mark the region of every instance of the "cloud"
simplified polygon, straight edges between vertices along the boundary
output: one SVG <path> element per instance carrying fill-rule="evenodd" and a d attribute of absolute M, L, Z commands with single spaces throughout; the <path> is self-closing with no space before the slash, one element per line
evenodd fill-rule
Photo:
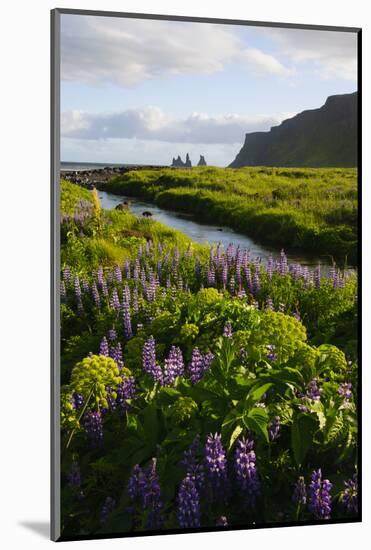
<path fill-rule="evenodd" d="M 279 48 L 277 54 L 287 59 L 289 63 L 293 63 L 296 65 L 307 63 L 312 64 L 322 77 L 329 78 L 335 77 L 347 80 L 356 81 L 357 77 L 357 38 L 356 33 L 350 32 L 294 29 L 263 29 L 263 32 L 271 39 L 275 41 Z"/>
<path fill-rule="evenodd" d="M 213 24 L 100 17 L 72 15 L 63 15 L 61 27 L 61 76 L 63 80 L 97 84 L 109 82 L 124 87 L 131 87 L 149 79 L 166 78 L 182 75 L 207 75 L 220 71 L 229 64 L 239 63 L 247 69 L 257 69 L 263 72 L 285 77 L 291 74 L 291 69 L 286 67 L 272 55 L 255 48 L 246 48 L 235 28 Z"/>
<path fill-rule="evenodd" d="M 240 115 L 231 113 L 213 116 L 205 113 L 193 112 L 183 119 L 162 111 L 159 107 L 149 106 L 141 109 L 129 109 L 121 112 L 111 113 L 86 113 L 79 111 L 67 111 L 62 113 L 61 128 L 61 136 L 89 140 L 130 139 L 154 140 L 163 142 L 180 143 L 227 144 L 242 143 L 246 132 L 257 131 L 265 131 L 293 114 L 287 113 L 276 115 Z"/>

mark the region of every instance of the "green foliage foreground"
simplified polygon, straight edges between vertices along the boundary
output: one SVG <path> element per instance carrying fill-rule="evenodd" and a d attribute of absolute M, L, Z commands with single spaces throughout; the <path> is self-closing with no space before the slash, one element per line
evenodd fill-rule
<path fill-rule="evenodd" d="M 356 276 L 347 277 L 339 271 L 327 277 L 287 268 L 284 255 L 272 271 L 233 249 L 199 247 L 180 234 L 151 220 L 141 220 L 127 212 L 101 210 L 91 195 L 68 183 L 62 183 L 61 363 L 62 367 L 61 413 L 62 441 L 62 536 L 208 527 L 263 525 L 295 521 L 357 518 L 357 425 Z M 299 481 L 305 485 L 305 497 L 293 498 Z"/>

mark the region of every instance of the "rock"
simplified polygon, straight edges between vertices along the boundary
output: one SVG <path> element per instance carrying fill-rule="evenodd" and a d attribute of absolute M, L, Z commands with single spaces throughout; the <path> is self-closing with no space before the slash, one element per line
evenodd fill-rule
<path fill-rule="evenodd" d="M 119 204 L 114 208 L 117 210 L 127 210 L 129 207 L 129 205 L 127 201 L 125 201 Z"/>
<path fill-rule="evenodd" d="M 205 160 L 205 157 L 202 155 L 200 155 L 200 159 L 197 166 L 207 166 L 207 164 Z"/>
<path fill-rule="evenodd" d="M 189 168 L 193 166 L 192 165 L 188 152 L 186 155 L 186 160 L 184 163 L 182 160 L 179 154 L 176 160 L 173 156 L 171 167 L 179 167 L 183 168 L 185 167 Z"/>
<path fill-rule="evenodd" d="M 147 217 L 151 217 L 152 215 L 153 214 L 149 211 L 144 211 L 142 214 L 142 216 Z"/>
<path fill-rule="evenodd" d="M 192 168 L 192 164 L 190 160 L 189 154 L 187 152 L 186 157 L 185 166 L 190 168 L 191 166 Z"/>

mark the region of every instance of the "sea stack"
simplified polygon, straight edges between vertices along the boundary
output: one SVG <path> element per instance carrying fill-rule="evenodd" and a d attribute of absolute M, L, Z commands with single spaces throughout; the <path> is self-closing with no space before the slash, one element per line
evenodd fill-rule
<path fill-rule="evenodd" d="M 186 155 L 186 159 L 185 166 L 190 168 L 191 166 L 192 168 L 192 164 L 188 153 Z"/>
<path fill-rule="evenodd" d="M 175 157 L 173 157 L 171 167 L 182 167 L 182 168 L 186 167 L 188 168 L 192 167 L 192 164 L 188 152 L 186 155 L 186 160 L 187 161 L 183 162 L 179 154 L 175 160 Z"/>
<path fill-rule="evenodd" d="M 200 159 L 197 166 L 207 166 L 207 164 L 204 156 L 202 155 L 200 155 Z"/>

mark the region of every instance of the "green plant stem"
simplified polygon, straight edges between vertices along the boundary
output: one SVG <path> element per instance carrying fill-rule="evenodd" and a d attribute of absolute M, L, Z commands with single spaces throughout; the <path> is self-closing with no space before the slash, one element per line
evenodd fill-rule
<path fill-rule="evenodd" d="M 78 423 L 80 423 L 80 421 L 84 414 L 88 405 L 93 394 L 94 388 L 94 386 L 93 386 L 87 399 L 84 405 L 78 418 Z M 76 430 L 76 427 L 72 429 L 72 430 L 67 441 L 65 449 L 67 450 L 72 440 L 74 434 Z"/>

